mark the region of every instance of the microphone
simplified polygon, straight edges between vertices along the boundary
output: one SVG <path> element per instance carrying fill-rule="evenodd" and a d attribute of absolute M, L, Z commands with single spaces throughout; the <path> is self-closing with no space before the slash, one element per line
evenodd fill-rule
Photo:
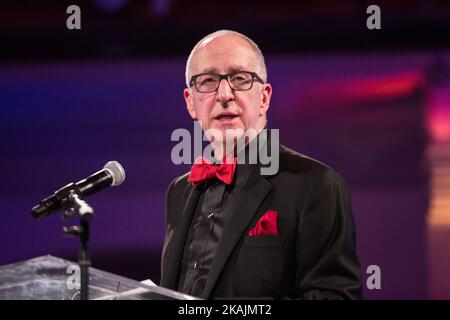
<path fill-rule="evenodd" d="M 103 168 L 103 169 L 93 174 L 87 178 L 76 183 L 71 183 L 54 192 L 54 195 L 48 197 L 43 200 L 37 205 L 33 207 L 31 213 L 33 218 L 37 219 L 48 216 L 61 210 L 68 208 L 70 204 L 69 197 L 70 190 L 73 190 L 82 198 L 104 189 L 110 186 L 117 186 L 123 183 L 125 179 L 125 171 L 118 161 L 108 161 Z"/>

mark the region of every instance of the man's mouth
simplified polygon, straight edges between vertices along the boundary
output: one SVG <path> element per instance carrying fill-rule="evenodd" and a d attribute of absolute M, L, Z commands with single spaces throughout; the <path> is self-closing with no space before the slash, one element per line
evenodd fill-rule
<path fill-rule="evenodd" d="M 215 118 L 216 120 L 225 121 L 233 120 L 235 118 L 239 116 L 236 115 L 221 115 Z"/>
<path fill-rule="evenodd" d="M 230 121 L 235 120 L 233 119 L 240 117 L 236 114 L 232 113 L 223 113 L 213 118 L 216 120 L 221 121 Z"/>

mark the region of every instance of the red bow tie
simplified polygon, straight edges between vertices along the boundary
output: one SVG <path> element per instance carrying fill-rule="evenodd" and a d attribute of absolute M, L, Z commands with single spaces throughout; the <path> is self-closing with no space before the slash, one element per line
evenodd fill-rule
<path fill-rule="evenodd" d="M 199 185 L 201 183 L 207 180 L 212 178 L 216 178 L 220 180 L 226 184 L 230 184 L 233 182 L 233 178 L 236 166 L 236 160 L 233 161 L 233 163 L 226 163 L 224 160 L 222 164 L 217 165 L 200 156 L 195 162 L 188 177 L 188 181 L 192 183 L 193 186 Z"/>

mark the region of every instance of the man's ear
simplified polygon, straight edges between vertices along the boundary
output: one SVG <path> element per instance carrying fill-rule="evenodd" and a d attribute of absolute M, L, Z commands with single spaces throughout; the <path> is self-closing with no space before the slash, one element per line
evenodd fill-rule
<path fill-rule="evenodd" d="M 183 92 L 183 94 L 188 112 L 193 120 L 195 120 L 197 119 L 197 115 L 195 110 L 193 106 L 192 95 L 192 93 L 190 89 L 189 88 L 185 88 Z"/>
<path fill-rule="evenodd" d="M 260 115 L 263 116 L 267 113 L 270 103 L 272 92 L 272 88 L 270 84 L 268 83 L 264 83 L 263 86 L 261 98 L 261 102 Z"/>

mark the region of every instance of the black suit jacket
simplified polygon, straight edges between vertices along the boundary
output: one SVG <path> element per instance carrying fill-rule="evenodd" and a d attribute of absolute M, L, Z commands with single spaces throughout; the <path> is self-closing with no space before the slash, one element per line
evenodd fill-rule
<path fill-rule="evenodd" d="M 243 189 L 233 201 L 234 209 L 218 246 L 202 298 L 227 298 L 248 297 L 326 299 L 361 299 L 361 272 L 355 246 L 355 231 L 350 200 L 345 183 L 341 176 L 325 165 L 280 145 L 280 164 L 278 173 L 272 176 L 261 176 L 258 164 L 254 165 L 252 172 Z M 172 181 L 168 189 L 166 197 L 166 231 L 161 264 L 161 286 L 176 290 L 185 240 L 200 193 L 198 187 L 194 187 L 187 181 L 188 173 Z M 268 210 L 278 211 L 278 235 L 261 235 L 249 238 L 248 233 Z"/>

